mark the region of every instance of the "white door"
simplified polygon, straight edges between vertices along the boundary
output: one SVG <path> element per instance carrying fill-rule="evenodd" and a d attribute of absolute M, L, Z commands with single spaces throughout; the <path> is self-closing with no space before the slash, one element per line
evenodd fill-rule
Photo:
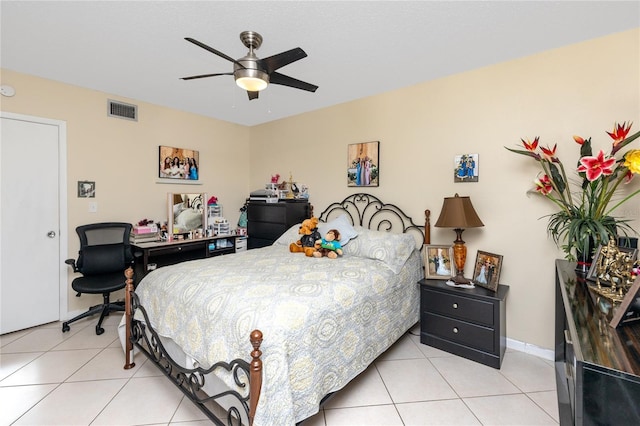
<path fill-rule="evenodd" d="M 0 212 L 0 334 L 59 320 L 61 313 L 61 302 L 67 295 L 61 295 L 61 288 L 66 289 L 66 283 L 61 286 L 60 201 L 60 126 L 60 122 L 34 119 L 5 113 L 1 116 L 0 171 L 1 183 Z"/>

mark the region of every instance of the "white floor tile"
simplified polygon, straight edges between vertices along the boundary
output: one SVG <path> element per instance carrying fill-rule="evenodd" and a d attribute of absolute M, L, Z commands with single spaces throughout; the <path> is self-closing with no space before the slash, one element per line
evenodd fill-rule
<path fill-rule="evenodd" d="M 514 351 L 506 354 L 501 367 L 501 373 L 506 377 L 523 392 L 527 392 L 548 391 L 556 389 L 555 374 L 554 367 L 541 358 L 521 352 Z"/>
<path fill-rule="evenodd" d="M 465 403 L 479 420 L 484 425 L 524 426 L 531 425 L 557 425 L 556 421 L 524 394 L 516 394 L 512 395 L 505 395 L 471 398 L 464 398 Z"/>
<path fill-rule="evenodd" d="M 56 388 L 57 384 L 49 384 L 45 385 L 19 386 L 0 388 L 0 425 L 6 425 L 11 424 Z"/>
<path fill-rule="evenodd" d="M 457 398 L 457 396 L 454 391 L 444 380 L 428 359 L 415 359 L 413 360 L 379 361 L 375 363 L 386 386 L 392 399 L 396 403 L 422 401 Z"/>
<path fill-rule="evenodd" d="M 97 348 L 101 349 L 107 347 L 117 339 L 117 332 L 115 326 L 104 326 L 105 332 L 100 335 L 96 335 L 94 327 L 86 327 L 78 331 L 64 341 L 53 348 L 53 351 Z"/>
<path fill-rule="evenodd" d="M 88 350 L 66 351 L 51 351 L 44 354 L 0 382 L 0 386 L 11 386 L 32 384 L 61 383 L 64 381 L 88 362 L 101 350 L 97 349 L 86 349 Z"/>
<path fill-rule="evenodd" d="M 0 355 L 0 381 L 7 377 L 19 369 L 23 367 L 35 359 L 43 354 L 45 352 L 31 352 L 27 353 L 5 354 Z"/>
<path fill-rule="evenodd" d="M 171 420 L 171 423 L 174 424 L 178 422 L 190 422 L 204 420 L 210 424 L 210 422 L 205 414 L 192 402 L 188 398 L 183 396 L 183 397 L 176 411 Z"/>
<path fill-rule="evenodd" d="M 66 383 L 61 385 L 48 395 L 14 424 L 19 425 L 89 425 L 124 385 L 127 380 L 105 380 L 88 382 Z"/>
<path fill-rule="evenodd" d="M 473 361 L 458 357 L 442 357 L 429 359 L 444 378 L 453 388 L 460 397 L 469 397 L 520 393 L 519 389 L 510 382 L 496 369 Z"/>
<path fill-rule="evenodd" d="M 559 413 L 557 397 L 557 393 L 554 389 L 554 391 L 536 392 L 526 394 L 530 398 L 557 422 L 559 422 Z"/>
<path fill-rule="evenodd" d="M 130 369 L 124 369 L 125 360 L 123 350 L 116 348 L 105 348 L 70 377 L 65 381 L 72 382 L 94 380 L 112 379 L 121 378 L 130 378 L 141 368 L 137 365 Z"/>
<path fill-rule="evenodd" d="M 420 343 L 420 336 L 410 335 L 411 338 L 422 353 L 425 357 L 429 358 L 436 357 L 450 357 L 455 356 L 445 351 Z"/>
<path fill-rule="evenodd" d="M 454 399 L 450 400 L 434 401 L 396 404 L 397 409 L 403 421 L 405 426 L 450 425 L 458 425 L 463 426 L 480 425 L 480 422 L 460 399 Z"/>
<path fill-rule="evenodd" d="M 131 425 L 169 422 L 175 413 L 183 397 L 183 393 L 164 377 L 153 377 L 149 378 L 132 378 L 106 407 L 91 425 Z"/>
<path fill-rule="evenodd" d="M 325 410 L 326 426 L 403 426 L 402 421 L 394 405 L 384 405 L 380 406 L 349 408 L 330 409 Z"/>
<path fill-rule="evenodd" d="M 73 336 L 75 332 L 62 333 L 62 331 L 58 329 L 48 328 L 37 328 L 5 345 L 0 348 L 0 353 L 4 354 L 9 353 L 32 352 L 37 352 L 48 351 L 61 343 L 65 340 Z"/>
<path fill-rule="evenodd" d="M 373 405 L 393 404 L 391 398 L 375 366 L 372 365 L 348 384 L 345 388 L 335 393 L 326 404 L 325 408 L 334 408 L 355 407 Z"/>
<path fill-rule="evenodd" d="M 418 346 L 414 342 L 413 336 L 409 334 L 405 334 L 388 350 L 378 358 L 379 361 L 383 361 L 405 359 L 416 359 L 425 358 L 425 356 Z"/>

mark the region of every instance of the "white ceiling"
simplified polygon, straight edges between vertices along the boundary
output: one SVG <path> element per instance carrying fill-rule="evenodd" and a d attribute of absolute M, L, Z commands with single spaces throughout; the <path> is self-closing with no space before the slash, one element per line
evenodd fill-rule
<path fill-rule="evenodd" d="M 0 65 L 4 68 L 245 125 L 254 125 L 380 93 L 480 67 L 640 26 L 640 1 L 585 1 L 523 2 L 513 1 L 295 1 L 125 1 L 4 1 L 0 3 L 1 25 Z M 258 100 L 250 101 L 229 75 L 183 82 L 181 76 L 232 71 L 232 63 L 186 41 L 183 37 L 192 37 L 234 58 L 242 57 L 248 52 L 238 37 L 243 30 L 258 31 L 265 40 L 256 54 L 262 58 L 296 47 L 304 49 L 308 57 L 280 69 L 281 73 L 319 86 L 316 94 L 273 84 L 261 93 Z M 608 61 L 615 67 L 615 58 L 593 58 L 594 61 Z"/>

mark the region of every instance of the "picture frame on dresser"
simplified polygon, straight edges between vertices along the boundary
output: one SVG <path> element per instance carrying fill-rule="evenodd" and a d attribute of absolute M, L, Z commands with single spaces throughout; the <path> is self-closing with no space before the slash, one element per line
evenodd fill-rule
<path fill-rule="evenodd" d="M 430 279 L 439 279 L 439 280 L 451 278 L 456 275 L 453 253 L 453 246 L 449 245 L 424 245 L 423 250 L 423 256 L 425 271 L 425 278 Z"/>
<path fill-rule="evenodd" d="M 502 255 L 491 253 L 484 251 L 478 250 L 475 263 L 473 276 L 472 280 L 474 284 L 488 289 L 492 291 L 496 291 L 498 287 L 503 258 Z"/>

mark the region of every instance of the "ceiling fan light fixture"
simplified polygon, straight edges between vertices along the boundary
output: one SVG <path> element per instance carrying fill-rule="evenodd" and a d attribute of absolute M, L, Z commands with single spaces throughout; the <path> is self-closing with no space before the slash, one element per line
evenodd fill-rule
<path fill-rule="evenodd" d="M 234 73 L 235 80 L 237 85 L 244 90 L 254 92 L 260 91 L 265 89 L 268 85 L 269 79 L 267 74 L 259 70 L 255 69 L 245 68 L 247 69 L 237 69 Z"/>

